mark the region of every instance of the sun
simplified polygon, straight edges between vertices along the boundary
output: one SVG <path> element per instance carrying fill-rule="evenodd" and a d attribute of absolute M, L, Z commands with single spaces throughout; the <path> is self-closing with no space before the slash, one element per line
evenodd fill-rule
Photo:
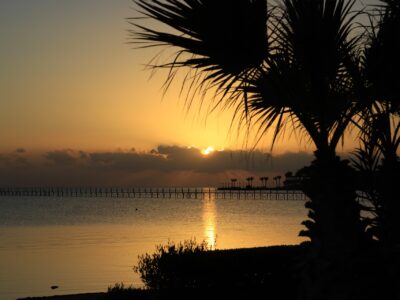
<path fill-rule="evenodd" d="M 208 147 L 207 148 L 202 150 L 201 153 L 202 154 L 206 156 L 210 154 L 216 150 L 212 147 L 210 146 Z"/>

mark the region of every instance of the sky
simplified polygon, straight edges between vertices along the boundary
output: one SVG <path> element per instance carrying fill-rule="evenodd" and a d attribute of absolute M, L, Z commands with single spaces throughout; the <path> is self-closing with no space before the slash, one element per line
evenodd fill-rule
<path fill-rule="evenodd" d="M 128 0 L 0 0 L 0 185 L 73 185 L 119 184 L 130 185 L 214 185 L 232 176 L 252 174 L 273 174 L 293 170 L 310 161 L 313 148 L 306 139 L 288 133 L 276 146 L 272 157 L 270 153 L 271 139 L 268 135 L 258 144 L 256 153 L 250 154 L 248 150 L 255 144 L 250 140 L 246 144 L 246 139 L 234 129 L 230 129 L 232 111 L 218 111 L 207 115 L 207 104 L 201 108 L 196 104 L 189 112 L 184 107 L 184 97 L 180 95 L 180 83 L 175 83 L 165 95 L 161 86 L 167 74 L 159 72 L 154 75 L 143 67 L 156 54 L 155 50 L 137 50 L 130 42 L 128 30 L 132 28 L 125 18 L 138 16 L 133 2 Z M 249 157 L 263 157 L 275 163 L 264 164 L 262 169 L 249 163 Z M 298 155 L 299 159 L 292 165 L 282 165 L 278 160 L 286 156 Z M 200 153 L 209 147 L 219 150 L 207 156 Z M 159 156 L 167 160 L 167 166 L 156 165 Z M 174 150 L 178 149 L 182 156 L 177 163 Z M 171 153 L 162 153 L 163 149 L 171 149 Z"/>

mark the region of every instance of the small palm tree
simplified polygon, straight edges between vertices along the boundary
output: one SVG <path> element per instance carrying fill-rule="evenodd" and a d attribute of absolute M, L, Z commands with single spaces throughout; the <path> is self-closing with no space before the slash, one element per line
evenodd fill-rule
<path fill-rule="evenodd" d="M 265 178 L 264 176 L 264 184 L 265 182 L 264 187 L 267 188 L 267 184 L 269 179 L 270 178 L 266 176 Z"/>
<path fill-rule="evenodd" d="M 281 178 L 283 178 L 279 175 L 280 176 L 277 176 L 278 187 L 281 187 Z"/>
<path fill-rule="evenodd" d="M 277 176 L 276 176 L 274 177 L 273 178 L 273 179 L 275 183 L 275 187 L 277 188 L 278 186 L 277 179 L 278 181 Z"/>
<path fill-rule="evenodd" d="M 234 188 L 236 187 L 236 184 L 237 180 L 238 179 L 235 178 L 231 179 L 231 187 Z"/>
<path fill-rule="evenodd" d="M 247 179 L 246 177 L 247 182 L 247 186 L 248 188 L 252 188 L 252 183 L 254 179 L 254 177 L 248 177 Z"/>
<path fill-rule="evenodd" d="M 262 187 L 266 188 L 267 186 L 268 177 L 260 177 L 260 182 L 261 180 Z"/>

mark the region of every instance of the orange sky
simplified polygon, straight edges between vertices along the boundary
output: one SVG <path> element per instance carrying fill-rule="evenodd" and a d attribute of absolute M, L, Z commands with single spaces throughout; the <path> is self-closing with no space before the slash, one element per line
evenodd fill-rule
<path fill-rule="evenodd" d="M 0 5 L 0 162 L 0 183 L 14 185 L 80 185 L 97 185 L 208 185 L 217 184 L 232 177 L 244 177 L 254 173 L 264 176 L 293 171 L 310 161 L 311 156 L 304 156 L 304 151 L 309 153 L 314 149 L 306 139 L 300 139 L 288 131 L 275 147 L 274 153 L 278 158 L 255 168 L 246 163 L 237 155 L 229 160 L 230 154 L 217 154 L 214 159 L 206 158 L 199 153 L 210 146 L 218 150 L 249 150 L 255 142 L 250 138 L 247 145 L 243 130 L 238 138 L 236 128 L 229 130 L 233 111 L 217 112 L 207 115 L 207 104 L 200 110 L 198 100 L 190 111 L 186 112 L 184 104 L 185 97 L 179 95 L 181 84 L 179 79 L 164 96 L 162 86 L 166 73 L 158 72 L 150 79 L 151 73 L 142 67 L 160 50 L 134 50 L 129 41 L 128 29 L 132 29 L 125 18 L 138 16 L 132 0 L 34 0 L 1 0 Z M 162 165 L 167 164 L 168 168 L 160 170 L 160 166 L 154 163 L 152 149 L 158 149 L 161 144 L 191 155 L 189 160 L 179 160 L 180 168 L 173 167 L 177 162 L 175 156 L 166 156 Z M 270 136 L 265 136 L 257 148 L 261 156 L 269 155 L 271 140 Z M 345 147 L 337 151 L 353 150 L 355 145 L 350 137 L 346 137 Z M 141 159 L 150 163 L 141 164 Z M 189 147 L 196 150 L 196 155 Z"/>
<path fill-rule="evenodd" d="M 33 151 L 55 149 L 112 150 L 133 148 L 147 150 L 160 144 L 194 146 L 202 149 L 211 146 L 217 149 L 234 149 L 243 148 L 244 138 L 236 139 L 236 131 L 229 131 L 232 112 L 214 113 L 205 122 L 206 110 L 192 109 L 189 113 L 185 113 L 183 97 L 179 97 L 179 82 L 163 97 L 161 86 L 166 75 L 160 72 L 149 81 L 150 72 L 143 70 L 143 65 L 156 53 L 151 50 L 132 50 L 132 45 L 127 44 L 129 25 L 124 18 L 135 16 L 134 4 L 129 0 L 108 1 L 104 0 L 68 1 L 36 0 L 3 0 L 0 4 L 0 37 L 2 41 L 0 49 L 0 97 L 1 101 L 0 118 L 0 152 L 23 148 Z M 276 145 L 276 152 L 312 150 L 306 143 L 300 143 L 294 136 L 286 135 L 284 141 Z M 260 143 L 261 148 L 269 149 L 271 140 L 267 137 Z"/>

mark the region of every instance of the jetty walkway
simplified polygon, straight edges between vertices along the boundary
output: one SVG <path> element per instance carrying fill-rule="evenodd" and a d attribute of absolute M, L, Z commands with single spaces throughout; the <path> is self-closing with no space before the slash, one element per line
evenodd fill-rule
<path fill-rule="evenodd" d="M 137 188 L 125 188 L 121 187 L 109 188 L 82 187 L 78 188 L 66 187 L 36 187 L 32 188 L 0 187 L 0 196 L 13 197 L 88 197 L 127 198 L 178 198 L 201 199 L 206 198 L 223 199 L 257 199 L 280 200 L 307 200 L 306 195 L 301 190 L 279 189 L 228 189 L 206 188 Z"/>

